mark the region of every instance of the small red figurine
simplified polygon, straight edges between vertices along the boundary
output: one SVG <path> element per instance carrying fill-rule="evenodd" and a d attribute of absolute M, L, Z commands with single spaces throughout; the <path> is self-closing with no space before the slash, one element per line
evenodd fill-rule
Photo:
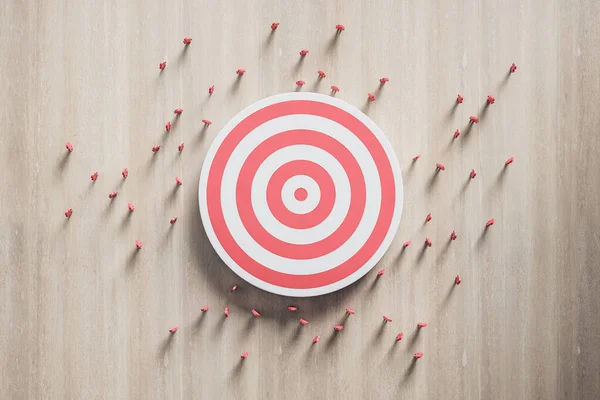
<path fill-rule="evenodd" d="M 152 152 L 156 153 L 157 152 L 160 150 L 161 146 L 160 145 L 156 145 L 152 147 Z"/>
<path fill-rule="evenodd" d="M 169 329 L 169 332 L 173 334 L 173 333 L 177 332 L 178 328 L 176 325 L 174 328 Z"/>
<path fill-rule="evenodd" d="M 139 249 L 137 250 L 142 249 L 142 242 L 138 240 L 136 240 L 135 242 L 136 248 Z"/>
<path fill-rule="evenodd" d="M 381 269 L 383 270 L 380 270 L 377 274 L 378 277 L 382 276 L 385 272 L 385 269 Z"/>
<path fill-rule="evenodd" d="M 402 340 L 404 336 L 402 332 L 400 332 L 396 337 L 396 341 L 400 341 Z"/>
<path fill-rule="evenodd" d="M 331 90 L 334 94 L 340 91 L 339 87 L 335 86 L 331 86 L 331 88 L 330 86 Z"/>
<path fill-rule="evenodd" d="M 415 156 L 412 158 L 412 161 L 417 161 L 420 157 L 421 155 L 420 154 Z"/>
<path fill-rule="evenodd" d="M 159 66 L 160 70 L 164 70 L 166 66 L 167 62 L 166 64 L 166 61 L 164 61 L 160 63 Z"/>
<path fill-rule="evenodd" d="M 425 242 L 427 246 L 428 247 L 432 247 L 432 242 L 430 238 L 426 238 L 425 241 Z"/>
<path fill-rule="evenodd" d="M 202 308 L 201 309 L 202 312 L 204 312 L 208 311 L 210 307 L 208 305 Z"/>
<path fill-rule="evenodd" d="M 300 322 L 302 325 L 306 325 L 310 323 L 306 320 L 301 318 L 300 321 Z"/>
<path fill-rule="evenodd" d="M 478 123 L 479 121 L 479 119 L 478 118 L 474 116 L 471 116 L 469 117 L 470 123 Z"/>
<path fill-rule="evenodd" d="M 384 315 L 383 318 L 383 319 L 386 323 L 388 322 L 392 322 L 392 319 Z"/>
<path fill-rule="evenodd" d="M 234 292 L 238 287 L 237 283 L 236 285 L 235 283 L 231 289 L 231 292 Z"/>
<path fill-rule="evenodd" d="M 320 70 L 317 71 L 320 79 L 322 79 L 326 77 L 326 75 L 324 71 Z"/>
<path fill-rule="evenodd" d="M 135 206 L 131 203 L 128 203 L 128 208 L 130 212 L 133 212 L 135 210 Z"/>
<path fill-rule="evenodd" d="M 409 240 L 403 243 L 403 248 L 404 248 L 408 247 L 411 243 L 411 241 Z"/>
<path fill-rule="evenodd" d="M 345 29 L 344 25 L 338 24 L 335 27 L 335 28 L 338 34 L 339 33 L 340 33 L 345 30 Z"/>
<path fill-rule="evenodd" d="M 302 86 L 306 83 L 305 82 L 304 80 L 298 80 L 296 83 L 296 85 L 301 87 Z"/>
<path fill-rule="evenodd" d="M 462 281 L 461 277 L 458 274 L 455 279 L 455 283 L 456 285 L 460 285 L 460 284 Z"/>
<path fill-rule="evenodd" d="M 209 95 L 212 95 L 214 93 L 214 89 L 215 89 L 214 85 L 211 85 L 208 90 Z"/>
<path fill-rule="evenodd" d="M 461 133 L 459 129 L 457 129 L 454 133 L 453 137 L 455 138 L 453 139 L 457 139 L 460 135 Z"/>
<path fill-rule="evenodd" d="M 421 322 L 420 321 L 417 325 L 418 328 L 422 328 L 427 327 L 427 323 Z"/>
<path fill-rule="evenodd" d="M 389 78 L 385 77 L 381 77 L 383 78 L 379 78 L 381 79 L 379 80 L 381 84 L 385 84 L 385 83 L 389 82 Z"/>
<path fill-rule="evenodd" d="M 241 355 L 241 359 L 245 359 L 248 358 L 249 354 L 249 352 L 245 352 Z"/>
<path fill-rule="evenodd" d="M 510 73 L 514 73 L 517 69 L 517 67 L 513 62 L 510 68 Z"/>
<path fill-rule="evenodd" d="M 456 100 L 458 104 L 462 104 L 464 100 L 464 97 L 459 94 L 457 96 L 457 100 Z"/>
<path fill-rule="evenodd" d="M 95 182 L 97 179 L 99 175 L 98 172 L 94 172 L 91 176 L 91 180 Z"/>
<path fill-rule="evenodd" d="M 274 30 L 278 28 L 276 27 L 278 27 L 280 23 L 278 22 L 273 22 L 271 25 L 271 29 Z"/>
<path fill-rule="evenodd" d="M 289 306 L 286 308 L 290 311 L 297 311 L 298 309 L 298 307 L 296 306 Z"/>
<path fill-rule="evenodd" d="M 315 344 L 320 340 L 320 336 L 318 335 L 313 339 L 312 343 Z"/>
<path fill-rule="evenodd" d="M 236 74 L 241 76 L 242 75 L 246 72 L 246 70 L 241 68 L 237 70 L 236 69 Z"/>
<path fill-rule="evenodd" d="M 486 228 L 491 226 L 494 225 L 495 221 L 495 219 L 491 218 L 493 219 L 488 220 L 486 223 Z"/>
<path fill-rule="evenodd" d="M 457 234 L 454 230 L 451 234 L 450 238 L 452 239 L 450 240 L 454 240 L 453 241 L 457 239 Z"/>
<path fill-rule="evenodd" d="M 128 176 L 128 168 L 124 168 L 122 171 L 122 174 L 123 178 L 127 178 Z"/>
<path fill-rule="evenodd" d="M 168 133 L 171 129 L 171 125 L 170 121 L 166 123 L 165 128 Z"/>
<path fill-rule="evenodd" d="M 228 317 L 229 315 L 229 308 L 227 307 L 225 307 L 224 313 L 225 317 Z"/>
<path fill-rule="evenodd" d="M 419 359 L 423 357 L 423 353 L 422 352 L 418 352 L 414 354 L 414 359 Z"/>
<path fill-rule="evenodd" d="M 493 96 L 489 95 L 487 97 L 487 103 L 491 105 L 495 103 L 495 98 Z"/>
<path fill-rule="evenodd" d="M 183 110 L 182 108 L 178 108 L 174 110 L 174 114 L 178 115 L 182 114 Z"/>
<path fill-rule="evenodd" d="M 69 142 L 67 142 L 65 146 L 68 151 L 71 152 L 73 151 L 73 147 L 71 143 Z"/>
<path fill-rule="evenodd" d="M 335 327 L 334 325 L 334 329 L 335 331 L 339 331 L 343 330 L 344 327 L 341 325 L 336 325 Z"/>
<path fill-rule="evenodd" d="M 375 96 L 373 94 L 369 93 L 368 94 L 368 100 L 372 102 L 375 101 Z"/>
<path fill-rule="evenodd" d="M 108 197 L 111 199 L 115 198 L 118 194 L 118 192 L 114 191 L 116 192 L 111 192 Z"/>
<path fill-rule="evenodd" d="M 514 161 L 514 157 L 511 157 L 505 161 L 505 166 L 507 166 L 513 163 Z"/>
<path fill-rule="evenodd" d="M 470 179 L 474 179 L 477 175 L 476 171 L 473 168 L 470 173 Z"/>
<path fill-rule="evenodd" d="M 212 122 L 210 120 L 204 119 L 202 121 L 204 125 L 208 126 L 212 124 Z"/>
<path fill-rule="evenodd" d="M 178 149 L 179 153 L 180 151 L 181 153 L 184 148 L 184 144 L 183 142 L 179 144 Z"/>
<path fill-rule="evenodd" d="M 432 214 L 430 213 L 428 213 L 425 220 L 427 222 L 431 221 L 432 217 Z"/>
<path fill-rule="evenodd" d="M 251 310 L 253 311 L 251 311 L 254 316 L 256 317 L 260 317 L 260 313 L 257 311 L 253 309 Z"/>
<path fill-rule="evenodd" d="M 184 38 L 183 42 L 185 45 L 189 45 L 192 41 L 192 38 L 188 37 Z"/>
<path fill-rule="evenodd" d="M 352 315 L 356 314 L 355 313 L 355 311 L 351 309 L 347 308 L 345 310 L 347 314 Z"/>
<path fill-rule="evenodd" d="M 70 218 L 73 212 L 74 211 L 70 208 L 64 213 L 66 218 Z"/>
<path fill-rule="evenodd" d="M 445 169 L 444 165 L 443 165 L 439 163 L 437 163 L 436 166 L 437 169 L 442 171 L 446 170 Z"/>
<path fill-rule="evenodd" d="M 170 224 L 173 224 L 177 221 L 178 217 L 176 216 L 171 219 L 170 220 Z"/>
<path fill-rule="evenodd" d="M 175 178 L 177 185 L 181 186 L 182 184 L 182 182 L 177 176 L 176 179 Z"/>
<path fill-rule="evenodd" d="M 299 52 L 300 56 L 302 56 L 303 57 L 308 54 L 309 51 L 307 49 L 303 49 Z"/>

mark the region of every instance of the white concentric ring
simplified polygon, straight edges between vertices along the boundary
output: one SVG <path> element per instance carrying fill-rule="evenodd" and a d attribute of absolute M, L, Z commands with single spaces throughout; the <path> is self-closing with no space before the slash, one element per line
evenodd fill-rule
<path fill-rule="evenodd" d="M 308 214 L 316 208 L 321 198 L 320 188 L 317 182 L 309 176 L 303 175 L 297 175 L 293 176 L 285 182 L 281 190 L 281 198 L 284 205 L 288 210 L 296 214 Z M 296 198 L 296 191 L 305 190 L 307 194 L 307 198 L 300 200 Z M 255 210 L 260 210 L 263 208 L 255 208 Z"/>

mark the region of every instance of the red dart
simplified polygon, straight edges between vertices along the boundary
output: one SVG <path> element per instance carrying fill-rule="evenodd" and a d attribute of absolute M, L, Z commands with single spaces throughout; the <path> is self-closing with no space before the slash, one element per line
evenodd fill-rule
<path fill-rule="evenodd" d="M 129 208 L 130 212 L 133 212 L 135 209 L 134 205 L 132 203 L 128 203 L 128 210 Z"/>
<path fill-rule="evenodd" d="M 111 192 L 108 197 L 111 199 L 115 198 L 118 194 L 118 192 L 114 191 L 116 192 Z"/>
<path fill-rule="evenodd" d="M 127 178 L 128 176 L 128 170 L 129 169 L 125 168 L 122 170 L 122 174 L 123 178 Z"/>
<path fill-rule="evenodd" d="M 320 340 L 320 336 L 316 335 L 312 342 L 314 344 L 315 344 Z"/>
<path fill-rule="evenodd" d="M 207 126 L 211 125 L 213 123 L 210 120 L 204 119 L 201 121 Z"/>
<path fill-rule="evenodd" d="M 135 242 L 136 248 L 139 249 L 137 250 L 142 249 L 142 242 L 141 242 L 138 240 L 136 240 Z"/>
<path fill-rule="evenodd" d="M 432 214 L 430 213 L 428 213 L 426 217 L 426 220 L 424 221 L 428 222 L 431 221 L 432 217 Z"/>
<path fill-rule="evenodd" d="M 355 313 L 355 311 L 351 309 L 347 308 L 346 309 L 346 313 L 350 315 L 354 315 Z"/>
<path fill-rule="evenodd" d="M 403 244 L 403 248 L 404 248 L 408 247 L 411 243 L 410 239 L 409 241 L 404 242 Z"/>
<path fill-rule="evenodd" d="M 438 163 L 436 165 L 437 170 L 438 169 L 444 171 L 445 169 L 445 168 L 442 164 Z"/>
<path fill-rule="evenodd" d="M 474 116 L 470 116 L 469 119 L 471 123 L 478 123 L 479 121 L 479 119 L 478 118 Z"/>
<path fill-rule="evenodd" d="M 170 220 L 170 224 L 173 224 L 177 221 L 178 217 L 174 217 Z"/>
<path fill-rule="evenodd" d="M 91 180 L 95 182 L 97 179 L 99 175 L 98 172 L 94 172 L 91 176 Z"/>
<path fill-rule="evenodd" d="M 456 100 L 458 104 L 462 104 L 464 100 L 464 97 L 459 94 L 457 96 L 457 100 Z"/>
<path fill-rule="evenodd" d="M 242 359 L 244 359 L 248 358 L 249 354 L 249 352 L 244 352 L 241 356 Z"/>
<path fill-rule="evenodd" d="M 69 142 L 67 142 L 65 146 L 69 152 L 72 152 L 73 151 L 73 147 L 71 143 Z"/>
<path fill-rule="evenodd" d="M 184 38 L 183 42 L 185 45 L 189 45 L 192 41 L 192 38 L 187 37 L 185 38 Z"/>
<path fill-rule="evenodd" d="M 420 157 L 421 155 L 420 154 L 415 156 L 412 158 L 412 161 L 417 161 Z"/>
<path fill-rule="evenodd" d="M 452 239 L 450 240 L 456 240 L 457 236 L 457 234 L 454 230 L 451 234 L 450 238 Z"/>
<path fill-rule="evenodd" d="M 301 318 L 300 321 L 300 322 L 302 325 L 306 325 L 309 324 L 309 321 L 306 320 Z"/>
<path fill-rule="evenodd" d="M 237 71 L 236 69 L 236 74 L 241 76 L 242 75 L 247 71 L 244 69 L 238 69 Z"/>
<path fill-rule="evenodd" d="M 253 309 L 252 310 L 252 314 L 256 317 L 260 317 L 260 313 Z"/>
<path fill-rule="evenodd" d="M 210 307 L 208 305 L 202 308 L 201 309 L 202 312 L 204 312 L 208 311 Z"/>
<path fill-rule="evenodd" d="M 477 176 L 477 174 L 475 170 L 473 168 L 470 173 L 470 178 L 473 179 Z"/>
<path fill-rule="evenodd" d="M 417 325 L 418 328 L 423 328 L 427 326 L 427 323 L 421 322 L 420 321 Z"/>
<path fill-rule="evenodd" d="M 377 274 L 378 277 L 383 275 L 385 273 L 385 269 L 381 269 L 383 270 L 380 270 Z"/>
<path fill-rule="evenodd" d="M 341 325 L 336 325 L 335 327 L 334 325 L 334 329 L 335 331 L 339 331 L 343 330 L 344 327 Z"/>
<path fill-rule="evenodd" d="M 422 352 L 418 352 L 414 354 L 414 358 L 417 359 L 419 359 L 423 357 L 423 353 Z"/>
<path fill-rule="evenodd" d="M 231 290 L 231 292 L 234 292 L 238 287 L 238 285 L 236 284 L 234 284 Z"/>
<path fill-rule="evenodd" d="M 487 97 L 487 101 L 490 105 L 495 103 L 495 98 L 493 96 L 489 95 Z"/>
<path fill-rule="evenodd" d="M 389 82 L 389 78 L 385 77 L 381 77 L 383 78 L 379 78 L 381 79 L 379 80 L 381 84 L 385 84 L 385 83 Z"/>
<path fill-rule="evenodd" d="M 229 311 L 228 307 L 225 307 L 224 313 L 225 317 L 228 317 L 229 315 Z"/>
<path fill-rule="evenodd" d="M 404 336 L 402 332 L 400 332 L 396 337 L 396 341 L 398 341 L 402 340 Z"/>
<path fill-rule="evenodd" d="M 326 75 L 324 71 L 320 70 L 317 71 L 320 79 L 322 79 L 326 77 Z"/>
<path fill-rule="evenodd" d="M 459 129 L 457 129 L 454 133 L 453 137 L 455 138 L 453 139 L 457 139 L 460 135 L 461 133 Z"/>
<path fill-rule="evenodd" d="M 392 319 L 384 315 L 383 318 L 383 319 L 386 323 L 388 322 L 392 322 Z"/>
<path fill-rule="evenodd" d="M 178 115 L 182 114 L 183 110 L 182 108 L 178 108 L 174 110 L 174 114 Z"/>
<path fill-rule="evenodd" d="M 372 102 L 375 101 L 375 96 L 373 94 L 369 93 L 368 94 L 368 100 Z"/>
<path fill-rule="evenodd" d="M 166 123 L 165 128 L 168 133 L 171 129 L 171 125 L 170 121 Z"/>
<path fill-rule="evenodd" d="M 505 166 L 509 166 L 508 165 L 513 163 L 514 161 L 514 157 L 511 157 L 505 161 Z"/>
<path fill-rule="evenodd" d="M 302 57 L 308 54 L 309 51 L 306 49 L 302 49 L 299 53 Z"/>
<path fill-rule="evenodd" d="M 298 309 L 298 307 L 296 306 L 289 306 L 286 308 L 290 311 L 297 311 Z"/>
<path fill-rule="evenodd" d="M 510 73 L 514 73 L 517 69 L 517 67 L 513 62 L 510 68 Z"/>
<path fill-rule="evenodd" d="M 159 66 L 160 70 L 164 70 L 166 66 L 167 62 L 166 64 L 166 61 L 164 61 L 160 63 Z"/>
<path fill-rule="evenodd" d="M 214 92 L 214 87 L 215 89 L 214 85 L 211 85 L 208 90 L 208 92 L 211 96 Z"/>
<path fill-rule="evenodd" d="M 345 30 L 345 29 L 344 25 L 338 24 L 335 27 L 337 32 L 340 33 Z"/>
<path fill-rule="evenodd" d="M 296 83 L 297 86 L 303 86 L 305 83 L 305 81 L 303 80 L 298 80 Z"/>
<path fill-rule="evenodd" d="M 280 23 L 278 22 L 273 22 L 271 25 L 271 29 L 274 30 L 278 28 L 276 27 L 278 27 Z"/>
<path fill-rule="evenodd" d="M 70 208 L 64 213 L 66 218 L 70 218 L 73 212 L 74 211 Z"/>
<path fill-rule="evenodd" d="M 170 334 L 171 333 L 173 333 L 177 332 L 178 328 L 176 325 L 174 328 L 169 329 Z"/>
<path fill-rule="evenodd" d="M 456 285 L 460 285 L 460 284 L 462 281 L 461 277 L 458 274 L 455 279 L 455 283 Z"/>
<path fill-rule="evenodd" d="M 177 185 L 181 186 L 182 185 L 182 181 L 177 177 L 176 176 L 176 181 Z"/>
<path fill-rule="evenodd" d="M 156 152 L 160 150 L 161 146 L 160 145 L 156 145 L 152 147 L 152 152 L 156 153 Z"/>
<path fill-rule="evenodd" d="M 335 86 L 332 86 L 330 87 L 332 92 L 335 93 L 339 92 L 340 91 L 339 87 Z"/>
<path fill-rule="evenodd" d="M 432 247 L 432 242 L 430 238 L 426 238 L 425 241 L 425 242 L 428 247 Z"/>
<path fill-rule="evenodd" d="M 179 144 L 178 149 L 179 153 L 180 151 L 181 153 L 184 148 L 184 144 L 183 142 Z"/>
<path fill-rule="evenodd" d="M 486 223 L 486 228 L 490 226 L 494 225 L 495 221 L 495 219 L 491 218 L 493 219 L 488 220 Z"/>

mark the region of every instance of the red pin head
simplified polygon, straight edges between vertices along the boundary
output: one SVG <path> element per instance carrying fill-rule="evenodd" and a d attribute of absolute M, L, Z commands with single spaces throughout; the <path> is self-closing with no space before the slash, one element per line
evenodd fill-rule
<path fill-rule="evenodd" d="M 339 33 L 340 33 L 345 30 L 345 29 L 344 25 L 338 24 L 335 27 L 336 31 Z"/>
<path fill-rule="evenodd" d="M 457 139 L 460 135 L 461 133 L 459 129 L 457 129 L 454 133 L 453 137 L 455 138 L 453 139 Z"/>
<path fill-rule="evenodd" d="M 302 57 L 306 55 L 306 53 L 307 55 L 309 51 L 306 49 L 302 49 L 299 53 Z"/>
<path fill-rule="evenodd" d="M 450 240 L 456 240 L 457 236 L 457 234 L 454 230 L 451 234 L 450 238 L 452 239 Z"/>
<path fill-rule="evenodd" d="M 300 324 L 305 325 L 309 324 L 310 323 L 306 320 L 301 318 L 300 320 Z"/>
<path fill-rule="evenodd" d="M 402 340 L 404 336 L 402 332 L 400 332 L 396 337 L 396 341 L 398 341 Z"/>
<path fill-rule="evenodd" d="M 418 352 L 414 354 L 414 359 L 419 359 L 423 357 L 423 353 L 422 352 Z"/>
<path fill-rule="evenodd" d="M 514 73 L 517 69 L 517 67 L 513 62 L 510 68 L 510 73 Z"/>
<path fill-rule="evenodd" d="M 214 89 L 215 89 L 214 85 L 211 85 L 208 90 L 208 92 L 210 95 L 214 93 Z"/>
<path fill-rule="evenodd" d="M 236 74 L 241 76 L 242 75 L 246 72 L 246 70 L 241 68 L 237 70 L 236 69 Z"/>
<path fill-rule="evenodd" d="M 513 163 L 514 161 L 514 157 L 511 157 L 505 161 L 505 166 L 507 166 Z"/>
<path fill-rule="evenodd" d="M 286 308 L 290 311 L 297 311 L 298 309 L 298 307 L 296 306 L 289 306 Z"/>
<path fill-rule="evenodd" d="M 178 115 L 182 114 L 183 110 L 182 108 L 178 108 L 174 110 L 174 114 Z"/>
<path fill-rule="evenodd" d="M 65 213 L 65 217 L 68 218 L 70 218 L 73 212 L 73 211 L 70 207 Z"/>
<path fill-rule="evenodd" d="M 320 340 L 320 336 L 316 335 L 312 342 L 314 344 L 315 344 Z"/>
<path fill-rule="evenodd" d="M 248 358 L 249 354 L 249 352 L 245 352 L 241 355 L 241 359 L 245 359 Z"/>
<path fill-rule="evenodd" d="M 152 147 L 152 152 L 156 153 L 157 152 L 160 150 L 161 146 L 160 145 L 156 145 Z"/>
<path fill-rule="evenodd" d="M 493 96 L 489 95 L 487 97 L 487 101 L 490 105 L 495 103 L 495 98 Z"/>
<path fill-rule="evenodd" d="M 430 213 L 428 213 L 425 220 L 427 222 L 431 221 L 432 217 L 432 214 Z"/>
<path fill-rule="evenodd" d="M 118 194 L 118 192 L 114 191 L 116 192 L 111 192 L 108 197 L 111 199 L 115 198 Z"/>
<path fill-rule="evenodd" d="M 381 269 L 383 270 L 380 270 L 377 274 L 378 277 L 383 275 L 385 273 L 385 269 Z"/>
<path fill-rule="evenodd" d="M 164 70 L 166 66 L 167 62 L 166 64 L 166 61 L 164 61 L 160 63 L 159 66 L 160 70 Z"/>
<path fill-rule="evenodd" d="M 410 239 L 409 241 L 404 242 L 402 246 L 404 247 L 402 248 L 404 248 L 408 247 L 411 243 Z"/>
<path fill-rule="evenodd" d="M 335 86 L 332 86 L 330 87 L 332 92 L 335 93 L 339 92 L 340 91 L 339 87 Z"/>
<path fill-rule="evenodd" d="M 236 285 L 235 283 L 231 289 L 231 292 L 234 292 L 238 287 L 237 283 Z"/>
<path fill-rule="evenodd" d="M 130 212 L 133 212 L 135 210 L 135 206 L 131 203 L 128 203 L 128 208 Z"/>
<path fill-rule="evenodd" d="M 91 176 L 91 180 L 95 182 L 97 179 L 99 175 L 98 172 L 94 172 Z"/>
<path fill-rule="evenodd" d="M 67 142 L 65 146 L 68 151 L 71 152 L 73 151 L 73 145 L 69 142 Z"/>
<path fill-rule="evenodd" d="M 298 80 L 296 83 L 297 86 L 303 86 L 305 83 L 305 81 L 303 80 Z"/>
<path fill-rule="evenodd" d="M 202 312 L 204 312 L 208 311 L 210 307 L 208 305 L 202 308 L 201 309 Z"/>
<path fill-rule="evenodd" d="M 478 118 L 474 116 L 470 116 L 469 119 L 471 123 L 478 123 L 479 121 L 479 119 Z"/>
<path fill-rule="evenodd" d="M 204 119 L 202 121 L 204 125 L 208 126 L 212 124 L 212 122 L 210 120 Z"/>
<path fill-rule="evenodd" d="M 192 42 L 192 38 L 188 37 L 187 37 L 183 39 L 183 43 L 186 45 L 188 45 Z"/>
<path fill-rule="evenodd" d="M 379 78 L 381 79 L 379 80 L 381 84 L 385 84 L 385 83 L 389 82 L 389 78 L 385 77 L 381 77 L 383 78 Z"/>
<path fill-rule="evenodd" d="M 420 157 L 421 155 L 420 154 L 415 156 L 412 158 L 412 161 L 417 161 Z"/>
<path fill-rule="evenodd" d="M 175 327 L 174 327 L 170 329 L 169 330 L 170 333 L 174 333 L 177 332 L 178 328 L 176 325 Z"/>
<path fill-rule="evenodd" d="M 460 285 L 460 284 L 462 281 L 461 277 L 458 274 L 455 279 L 455 283 L 456 285 Z"/>
<path fill-rule="evenodd" d="M 458 104 L 462 104 L 464 100 L 464 97 L 462 95 L 458 94 L 457 96 L 457 100 L 456 100 Z"/>
<path fill-rule="evenodd" d="M 373 94 L 369 93 L 368 94 L 368 100 L 372 102 L 375 101 L 375 96 Z"/>
<path fill-rule="evenodd" d="M 122 171 L 122 174 L 123 178 L 127 178 L 128 176 L 128 168 L 124 168 Z"/>
<path fill-rule="evenodd" d="M 426 246 L 428 247 L 432 247 L 432 242 L 430 238 L 426 238 L 425 241 Z"/>
<path fill-rule="evenodd" d="M 173 224 L 177 221 L 178 217 L 172 217 L 174 218 L 170 219 L 170 224 Z"/>
<path fill-rule="evenodd" d="M 475 178 L 477 174 L 475 170 L 473 168 L 470 173 L 470 178 L 473 179 Z"/>
<path fill-rule="evenodd" d="M 444 165 L 443 165 L 439 163 L 437 163 L 436 166 L 437 169 L 442 171 L 446 170 L 445 169 Z"/>
<path fill-rule="evenodd" d="M 251 311 L 254 316 L 256 317 L 260 317 L 260 313 L 257 311 L 253 309 L 251 310 L 253 311 Z"/>
<path fill-rule="evenodd" d="M 420 321 L 417 325 L 418 328 L 423 328 L 427 326 L 427 323 L 421 322 Z"/>
<path fill-rule="evenodd" d="M 165 128 L 168 133 L 171 129 L 171 125 L 170 121 L 166 123 Z"/>
<path fill-rule="evenodd" d="M 318 72 L 319 78 L 321 78 L 322 79 L 326 77 L 326 75 L 324 71 L 320 70 L 316 71 Z"/>
<path fill-rule="evenodd" d="M 346 313 L 350 315 L 354 315 L 355 313 L 355 311 L 351 309 L 347 308 L 346 309 Z"/>
<path fill-rule="evenodd" d="M 182 181 L 177 177 L 174 179 L 176 180 L 176 184 L 180 186 L 182 185 Z"/>
<path fill-rule="evenodd" d="M 228 317 L 229 315 L 229 311 L 228 307 L 225 307 L 224 313 L 225 317 Z"/>
<path fill-rule="evenodd" d="M 278 28 L 276 27 L 278 27 L 280 23 L 278 22 L 273 22 L 271 25 L 271 29 L 274 30 Z"/>
<path fill-rule="evenodd" d="M 486 228 L 490 226 L 494 225 L 495 221 L 495 219 L 491 218 L 493 219 L 488 220 L 486 223 Z"/>
<path fill-rule="evenodd" d="M 142 249 L 142 242 L 138 240 L 136 240 L 135 242 L 136 248 L 139 249 L 137 250 Z"/>
<path fill-rule="evenodd" d="M 180 151 L 181 153 L 184 148 L 184 144 L 183 142 L 179 144 L 178 149 L 179 153 Z"/>
<path fill-rule="evenodd" d="M 384 315 L 383 318 L 383 319 L 386 323 L 388 322 L 392 322 L 392 319 Z"/>
<path fill-rule="evenodd" d="M 334 329 L 335 331 L 339 331 L 343 330 L 344 327 L 341 325 L 336 325 L 335 327 L 334 325 Z"/>

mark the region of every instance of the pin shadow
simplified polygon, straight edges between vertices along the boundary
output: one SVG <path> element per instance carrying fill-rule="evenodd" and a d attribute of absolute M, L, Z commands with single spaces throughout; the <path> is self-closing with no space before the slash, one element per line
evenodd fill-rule
<path fill-rule="evenodd" d="M 454 103 L 454 104 L 446 115 L 444 119 L 445 122 L 448 124 L 455 114 L 456 111 L 459 104 L 456 100 Z"/>
<path fill-rule="evenodd" d="M 174 334 L 170 333 L 169 332 L 169 336 L 163 340 L 159 348 L 159 351 L 157 356 L 159 363 L 164 363 L 164 359 L 168 350 L 171 348 L 173 340 L 174 340 Z"/>
<path fill-rule="evenodd" d="M 416 326 L 416 330 L 414 333 L 411 337 L 409 341 L 409 348 L 413 349 L 420 335 L 421 328 L 417 327 Z"/>
<path fill-rule="evenodd" d="M 435 172 L 432 174 L 427 184 L 426 188 L 429 193 L 433 188 L 433 187 L 440 172 L 440 169 L 436 168 Z"/>
<path fill-rule="evenodd" d="M 424 242 L 417 259 L 417 264 L 419 264 L 421 263 L 423 259 L 428 246 L 426 242 Z"/>
<path fill-rule="evenodd" d="M 483 245 L 486 239 L 488 230 L 489 228 L 487 225 L 482 231 L 480 235 L 476 244 L 476 247 L 479 248 Z"/>
<path fill-rule="evenodd" d="M 337 31 L 336 32 L 330 39 L 326 47 L 326 53 L 331 53 L 336 49 L 336 45 L 338 41 L 339 35 L 340 37 L 340 33 L 341 32 Z"/>
<path fill-rule="evenodd" d="M 387 322 L 384 320 L 383 320 L 379 327 L 373 336 L 373 337 L 371 341 L 371 347 L 372 347 L 378 343 L 380 343 L 380 340 L 384 333 Z"/>
<path fill-rule="evenodd" d="M 70 156 L 71 152 L 67 152 L 62 155 L 62 156 L 56 166 L 55 176 L 56 175 L 62 175 L 62 174 L 68 163 Z"/>
<path fill-rule="evenodd" d="M 441 305 L 441 308 L 444 309 L 448 306 L 449 301 L 453 293 L 456 286 L 455 282 L 453 280 L 453 282 L 446 294 L 443 301 Z"/>
<path fill-rule="evenodd" d="M 238 92 L 243 74 L 238 74 L 237 76 L 231 85 L 229 89 L 229 93 L 230 95 L 234 95 Z"/>
<path fill-rule="evenodd" d="M 129 211 L 127 213 L 122 219 L 120 228 L 122 230 L 126 229 L 129 225 L 132 217 L 133 212 Z"/>
<path fill-rule="evenodd" d="M 266 38 L 263 43 L 263 51 L 267 50 L 271 45 L 275 36 L 275 33 L 276 29 L 272 29 L 268 36 Z"/>
<path fill-rule="evenodd" d="M 305 57 L 304 56 L 300 56 L 300 57 L 294 66 L 293 71 L 294 75 L 297 75 L 301 68 L 304 62 Z"/>
<path fill-rule="evenodd" d="M 416 366 L 417 361 L 418 360 L 413 357 L 413 358 L 410 365 L 409 366 L 406 370 L 404 376 L 404 381 L 406 381 L 411 377 Z"/>
<path fill-rule="evenodd" d="M 196 320 L 193 326 L 193 334 L 197 334 L 197 333 L 200 329 L 202 327 L 202 323 L 205 317 L 206 312 L 200 312 L 200 314 Z"/>

